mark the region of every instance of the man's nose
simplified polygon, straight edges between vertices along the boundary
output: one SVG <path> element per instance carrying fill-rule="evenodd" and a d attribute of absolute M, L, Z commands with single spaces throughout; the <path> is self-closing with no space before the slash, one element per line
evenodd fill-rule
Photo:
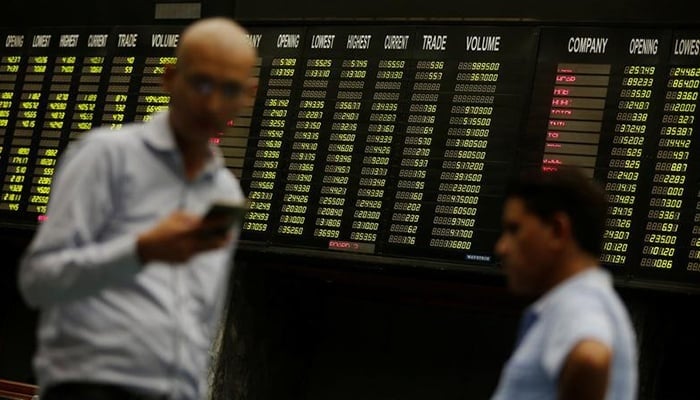
<path fill-rule="evenodd" d="M 223 101 L 222 94 L 217 90 L 215 90 L 206 97 L 205 101 L 205 105 L 208 112 L 212 114 L 217 114 L 221 112 L 223 105 Z"/>
<path fill-rule="evenodd" d="M 494 247 L 495 254 L 500 257 L 504 255 L 507 250 L 507 245 L 506 240 L 503 235 L 501 235 L 496 242 L 495 246 Z"/>

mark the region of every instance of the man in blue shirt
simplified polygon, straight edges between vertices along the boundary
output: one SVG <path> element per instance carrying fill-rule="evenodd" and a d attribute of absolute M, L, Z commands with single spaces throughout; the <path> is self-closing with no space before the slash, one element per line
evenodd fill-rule
<path fill-rule="evenodd" d="M 496 244 L 495 251 L 502 259 L 510 289 L 515 293 L 540 296 L 538 300 L 527 309 L 522 318 L 517 347 L 504 368 L 492 400 L 600 399 L 631 400 L 636 398 L 637 382 L 637 361 L 635 336 L 625 307 L 613 289 L 610 274 L 598 266 L 598 258 L 605 225 L 607 203 L 602 190 L 576 170 L 565 169 L 557 172 L 533 174 L 525 177 L 509 189 L 503 214 L 503 232 Z"/>
<path fill-rule="evenodd" d="M 61 160 L 54 182 L 46 221 L 40 227 L 20 265 L 19 287 L 29 305 L 39 308 L 38 348 L 34 363 L 43 400 L 169 399 L 198 400 L 206 396 L 209 352 L 222 307 L 236 237 L 234 230 L 220 229 L 221 221 L 201 219 L 212 203 L 218 200 L 241 202 L 245 199 L 236 178 L 225 168 L 220 151 L 209 143 L 243 105 L 256 55 L 241 27 L 224 17 L 197 21 L 182 33 L 177 50 L 177 64 L 165 67 L 164 86 L 171 97 L 169 111 L 156 116 L 148 123 L 130 124 L 117 132 L 99 128 L 71 146 Z"/>

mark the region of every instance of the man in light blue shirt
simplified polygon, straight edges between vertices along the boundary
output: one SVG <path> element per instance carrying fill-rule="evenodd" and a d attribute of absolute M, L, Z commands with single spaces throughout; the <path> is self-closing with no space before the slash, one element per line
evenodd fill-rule
<path fill-rule="evenodd" d="M 244 201 L 237 179 L 225 168 L 221 154 L 209 142 L 241 108 L 256 56 L 241 27 L 228 19 L 218 18 L 197 21 L 182 33 L 177 52 L 178 64 L 167 66 L 163 85 L 171 97 L 170 111 L 156 116 L 148 123 L 126 125 L 120 132 L 98 129 L 73 145 L 62 158 L 54 182 L 47 216 L 21 262 L 19 281 L 23 295 L 30 306 L 39 308 L 38 349 L 34 362 L 43 400 L 157 399 L 198 400 L 206 397 L 210 349 L 222 308 L 236 236 L 232 230 L 220 230 L 221 221 L 200 218 L 215 200 Z"/>
<path fill-rule="evenodd" d="M 508 190 L 503 216 L 503 232 L 494 249 L 503 261 L 510 289 L 516 293 L 541 296 L 525 312 L 522 318 L 516 348 L 503 370 L 493 400 L 563 399 L 610 400 L 631 400 L 636 398 L 637 384 L 637 365 L 636 340 L 626 308 L 614 291 L 609 273 L 598 266 L 598 258 L 605 225 L 607 203 L 602 190 L 576 170 L 567 169 L 554 172 L 528 175 Z"/>

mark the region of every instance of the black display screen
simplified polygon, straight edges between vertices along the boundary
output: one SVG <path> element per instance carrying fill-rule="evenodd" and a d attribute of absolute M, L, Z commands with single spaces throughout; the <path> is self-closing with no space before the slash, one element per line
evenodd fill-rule
<path fill-rule="evenodd" d="M 243 224 L 242 240 L 259 248 L 319 250 L 313 254 L 374 256 L 377 263 L 387 260 L 426 260 L 454 268 L 497 267 L 492 248 L 500 230 L 500 216 L 506 182 L 524 168 L 555 169 L 562 165 L 577 165 L 606 188 L 610 202 L 601 262 L 622 277 L 700 284 L 700 199 L 698 147 L 694 136 L 700 87 L 700 32 L 646 29 L 562 28 L 523 26 L 393 25 L 251 26 L 249 39 L 260 55 L 254 72 L 257 94 L 213 141 L 221 147 L 228 167 L 238 176 L 252 206 Z M 35 226 L 44 218 L 54 169 L 63 149 L 83 132 L 101 125 L 117 130 L 124 123 L 149 119 L 152 113 L 167 109 L 169 98 L 160 85 L 164 64 L 173 63 L 180 27 L 138 27 L 30 29 L 26 31 L 1 31 L 0 62 L 0 217 L 3 223 Z"/>
<path fill-rule="evenodd" d="M 525 28 L 470 28 L 439 27 L 403 28 L 348 27 L 341 29 L 315 27 L 307 30 L 293 29 L 261 33 L 259 47 L 263 61 L 260 84 L 242 183 L 254 203 L 244 226 L 244 237 L 284 246 L 305 246 L 336 251 L 492 262 L 491 249 L 498 230 L 503 187 L 514 166 L 517 133 L 527 105 L 531 71 L 521 63 L 536 51 L 536 31 Z"/>

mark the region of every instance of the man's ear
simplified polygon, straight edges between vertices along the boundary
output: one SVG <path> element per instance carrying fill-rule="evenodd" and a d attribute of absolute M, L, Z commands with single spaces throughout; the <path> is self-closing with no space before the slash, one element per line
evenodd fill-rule
<path fill-rule="evenodd" d="M 551 226 L 552 230 L 552 239 L 558 241 L 566 241 L 570 240 L 573 234 L 571 220 L 568 214 L 560 211 L 554 213 L 551 217 L 549 222 Z"/>
<path fill-rule="evenodd" d="M 255 100 L 257 93 L 259 81 L 259 78 L 253 77 L 247 80 L 244 90 L 245 90 L 245 106 L 250 107 L 254 107 Z"/>
<path fill-rule="evenodd" d="M 162 79 L 162 86 L 165 92 L 169 94 L 173 91 L 172 90 L 177 72 L 176 66 L 173 64 L 164 64 L 164 71 Z"/>

